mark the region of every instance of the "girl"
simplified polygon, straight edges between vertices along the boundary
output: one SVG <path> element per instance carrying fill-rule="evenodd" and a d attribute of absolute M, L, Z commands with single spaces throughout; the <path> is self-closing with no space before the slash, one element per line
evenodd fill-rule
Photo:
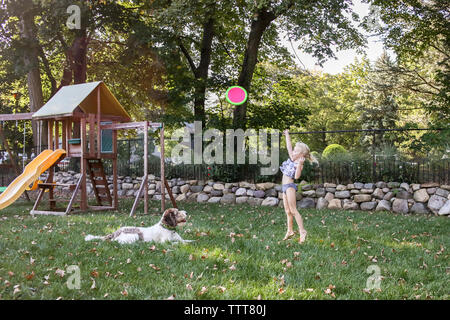
<path fill-rule="evenodd" d="M 302 171 L 305 159 L 317 163 L 317 161 L 310 153 L 310 149 L 306 144 L 298 142 L 293 150 L 292 147 L 291 140 L 289 134 L 289 130 L 285 130 L 284 133 L 286 137 L 286 144 L 289 155 L 289 159 L 283 162 L 280 167 L 282 174 L 283 172 L 282 182 L 283 202 L 285 211 L 287 216 L 287 232 L 283 240 L 287 240 L 294 235 L 293 226 L 293 220 L 294 216 L 299 228 L 300 236 L 299 243 L 303 243 L 306 238 L 307 232 L 304 228 L 302 218 L 297 209 L 296 193 L 297 189 L 297 185 L 294 183 L 294 179 L 299 179 Z"/>

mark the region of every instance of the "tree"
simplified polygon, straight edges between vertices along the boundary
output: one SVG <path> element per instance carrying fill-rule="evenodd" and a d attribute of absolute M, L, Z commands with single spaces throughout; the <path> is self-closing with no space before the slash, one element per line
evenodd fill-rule
<path fill-rule="evenodd" d="M 262 39 L 268 30 L 272 29 L 273 34 L 283 31 L 291 38 L 301 42 L 300 48 L 317 58 L 319 63 L 323 63 L 327 58 L 334 57 L 333 45 L 340 49 L 345 49 L 362 45 L 364 41 L 358 31 L 351 24 L 351 19 L 345 14 L 350 11 L 351 1 L 326 0 L 306 1 L 280 1 L 260 0 L 248 5 L 251 13 L 249 20 L 250 30 L 237 84 L 245 88 L 247 92 L 251 92 L 251 84 L 258 58 L 258 54 Z M 247 102 L 235 108 L 233 122 L 235 128 L 246 127 Z M 353 14 L 352 19 L 357 18 Z"/>

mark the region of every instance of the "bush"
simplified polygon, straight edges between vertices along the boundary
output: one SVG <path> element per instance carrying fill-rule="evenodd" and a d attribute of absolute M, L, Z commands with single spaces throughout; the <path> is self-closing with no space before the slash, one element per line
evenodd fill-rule
<path fill-rule="evenodd" d="M 338 144 L 331 144 L 325 148 L 322 154 L 322 157 L 325 159 L 330 159 L 337 158 L 339 157 L 347 154 L 347 150 L 342 146 Z"/>

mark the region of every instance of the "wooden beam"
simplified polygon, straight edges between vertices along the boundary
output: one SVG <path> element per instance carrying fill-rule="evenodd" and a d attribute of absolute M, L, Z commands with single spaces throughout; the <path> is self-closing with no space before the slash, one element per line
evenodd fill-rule
<path fill-rule="evenodd" d="M 148 122 L 145 122 L 144 127 L 144 177 L 143 181 L 144 185 L 144 214 L 148 214 Z"/>
<path fill-rule="evenodd" d="M 85 118 L 81 118 L 80 123 L 81 129 L 80 127 L 81 149 L 80 170 L 82 180 L 81 185 L 81 194 L 80 209 L 84 212 L 87 208 L 88 200 L 87 202 L 86 170 L 87 160 L 83 157 L 85 156 L 86 132 L 86 120 Z"/>
<path fill-rule="evenodd" d="M 165 186 L 164 182 L 165 178 L 165 171 L 164 150 L 164 125 L 162 125 L 160 132 L 160 166 L 161 186 L 161 212 L 165 212 Z"/>
<path fill-rule="evenodd" d="M 100 158 L 101 148 L 101 127 L 100 129 L 101 123 L 100 125 L 101 119 L 101 89 L 100 91 L 101 86 L 98 86 L 97 91 L 97 158 Z"/>
<path fill-rule="evenodd" d="M 0 114 L 0 121 L 4 121 L 21 120 L 31 120 L 32 118 L 33 112 L 29 113 L 25 113 L 7 114 Z"/>
<path fill-rule="evenodd" d="M 113 155 L 116 156 L 112 159 L 113 173 L 113 205 L 115 210 L 119 209 L 118 208 L 118 184 L 117 177 L 118 173 L 117 162 L 117 131 L 115 130 L 114 129 L 112 133 L 113 137 Z"/>
<path fill-rule="evenodd" d="M 146 122 L 142 120 L 142 122 L 118 123 L 114 124 L 106 124 L 101 126 L 101 129 L 123 130 L 130 129 L 136 129 L 143 128 Z M 161 127 L 162 125 L 161 123 L 157 123 L 147 122 L 148 127 L 157 128 Z"/>
<path fill-rule="evenodd" d="M 60 122 L 56 121 L 54 123 L 55 128 L 54 143 L 55 150 L 58 149 L 59 149 L 59 123 Z"/>
<path fill-rule="evenodd" d="M 77 194 L 81 186 L 83 178 L 82 179 L 83 174 L 79 179 L 77 183 L 74 191 L 72 195 L 69 203 L 66 209 L 65 214 L 69 214 L 71 210 Z"/>
<path fill-rule="evenodd" d="M 88 115 L 89 129 L 89 135 L 88 133 L 89 139 L 89 153 L 88 151 L 89 157 L 94 158 L 96 157 L 95 148 L 95 116 L 94 114 L 90 114 Z"/>
<path fill-rule="evenodd" d="M 53 120 L 48 120 L 48 149 L 53 150 Z"/>
<path fill-rule="evenodd" d="M 132 208 L 130 212 L 130 217 L 133 216 L 137 208 L 138 202 L 139 204 L 139 199 L 142 193 L 144 186 L 145 177 L 143 177 L 142 182 L 140 186 L 139 190 L 135 198 L 135 200 L 133 204 Z"/>

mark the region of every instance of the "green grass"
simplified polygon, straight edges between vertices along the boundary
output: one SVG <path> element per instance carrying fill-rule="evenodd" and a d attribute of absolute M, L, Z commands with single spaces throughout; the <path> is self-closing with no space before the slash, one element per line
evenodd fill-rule
<path fill-rule="evenodd" d="M 283 209 L 243 206 L 225 206 L 209 204 L 180 204 L 190 215 L 188 223 L 180 232 L 183 238 L 197 240 L 188 244 L 159 244 L 138 242 L 130 245 L 120 245 L 114 242 L 84 242 L 84 233 L 103 235 L 121 226 L 151 225 L 160 219 L 156 214 L 145 216 L 141 213 L 135 218 L 127 217 L 131 202 L 124 202 L 120 212 L 89 213 L 64 217 L 46 216 L 30 217 L 30 204 L 16 204 L 0 212 L 0 299 L 165 299 L 173 295 L 177 299 L 316 299 L 449 299 L 449 257 L 448 252 L 450 221 L 447 217 L 405 216 L 392 214 L 325 210 L 302 210 L 309 235 L 306 244 L 300 245 L 293 239 L 286 242 L 280 240 L 285 234 L 285 215 Z M 364 291 L 369 275 L 366 271 L 370 265 L 379 266 L 382 278 L 380 290 Z M 73 275 L 66 272 L 69 265 L 79 265 L 81 277 L 81 289 L 68 289 L 66 282 Z M 152 212 L 157 213 L 158 202 L 152 202 Z"/>

